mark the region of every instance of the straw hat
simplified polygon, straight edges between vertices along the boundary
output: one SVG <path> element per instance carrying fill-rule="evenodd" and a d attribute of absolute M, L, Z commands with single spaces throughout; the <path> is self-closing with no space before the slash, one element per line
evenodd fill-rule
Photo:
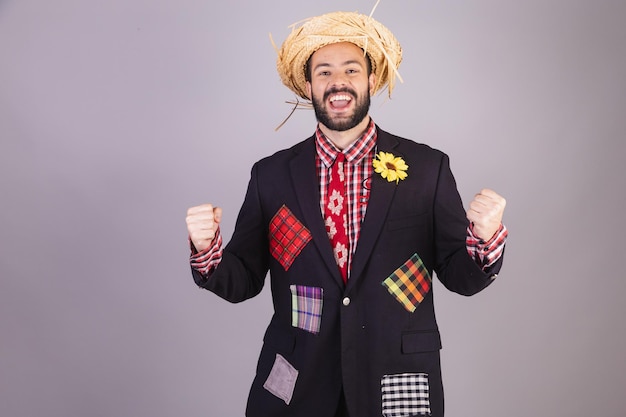
<path fill-rule="evenodd" d="M 294 24 L 291 32 L 278 51 L 277 69 L 283 83 L 297 95 L 308 100 L 306 92 L 305 66 L 310 56 L 319 49 L 330 44 L 342 42 L 350 42 L 361 48 L 369 56 L 372 66 L 372 70 L 376 77 L 375 93 L 387 86 L 390 97 L 397 76 L 401 81 L 398 71 L 398 67 L 402 59 L 402 50 L 400 44 L 389 30 L 370 16 L 365 15 L 354 12 L 333 12 L 309 19 L 300 25 Z"/>

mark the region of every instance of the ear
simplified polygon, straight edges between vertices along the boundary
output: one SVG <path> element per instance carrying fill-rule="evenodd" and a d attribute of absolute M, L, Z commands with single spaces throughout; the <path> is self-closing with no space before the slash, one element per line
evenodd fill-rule
<path fill-rule="evenodd" d="M 376 77 L 374 73 L 373 72 L 369 75 L 368 79 L 370 92 L 370 96 L 374 94 L 374 89 L 376 85 Z"/>
<path fill-rule="evenodd" d="M 310 81 L 306 81 L 306 93 L 308 97 L 309 100 L 312 100 L 312 87 Z"/>

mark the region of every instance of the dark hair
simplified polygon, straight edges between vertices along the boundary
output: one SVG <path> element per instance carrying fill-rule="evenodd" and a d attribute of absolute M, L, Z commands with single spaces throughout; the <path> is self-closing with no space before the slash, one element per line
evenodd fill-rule
<path fill-rule="evenodd" d="M 311 71 L 310 64 L 313 54 L 311 54 L 307 60 L 304 68 L 305 78 L 306 81 L 309 82 L 311 81 Z M 365 53 L 367 70 L 367 76 L 371 75 L 372 71 L 372 65 L 371 60 L 369 54 Z"/>

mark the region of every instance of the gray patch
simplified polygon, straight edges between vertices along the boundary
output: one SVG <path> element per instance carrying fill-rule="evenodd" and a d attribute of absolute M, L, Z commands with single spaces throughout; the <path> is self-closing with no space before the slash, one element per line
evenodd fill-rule
<path fill-rule="evenodd" d="M 298 371 L 280 354 L 276 354 L 276 359 L 269 375 L 263 386 L 264 388 L 277 397 L 283 400 L 288 406 L 291 400 L 298 375 Z"/>

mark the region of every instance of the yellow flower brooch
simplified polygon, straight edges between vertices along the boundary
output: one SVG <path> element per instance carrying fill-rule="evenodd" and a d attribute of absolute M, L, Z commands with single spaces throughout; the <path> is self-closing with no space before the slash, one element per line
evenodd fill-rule
<path fill-rule="evenodd" d="M 395 181 L 398 185 L 399 180 L 403 180 L 408 176 L 407 172 L 408 166 L 402 158 L 394 156 L 393 154 L 382 151 L 378 153 L 373 161 L 373 165 L 375 172 L 380 174 L 384 178 L 391 182 Z"/>

